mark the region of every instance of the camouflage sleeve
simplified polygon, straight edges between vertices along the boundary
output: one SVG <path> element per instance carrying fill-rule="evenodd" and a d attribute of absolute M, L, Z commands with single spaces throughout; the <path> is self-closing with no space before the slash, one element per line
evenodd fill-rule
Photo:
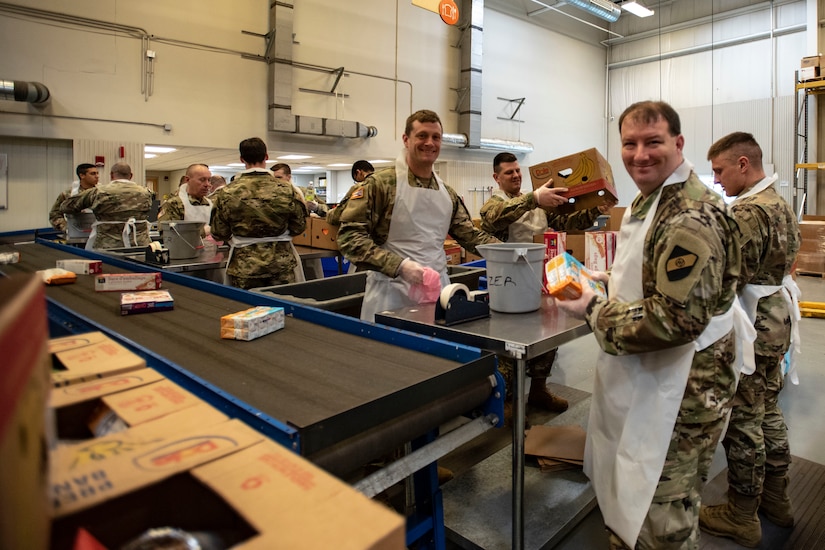
<path fill-rule="evenodd" d="M 158 221 L 164 221 L 181 220 L 185 219 L 185 208 L 182 201 L 179 196 L 175 195 L 170 197 L 164 201 L 160 208 L 158 215 Z"/>
<path fill-rule="evenodd" d="M 451 198 L 453 205 L 453 213 L 448 234 L 455 239 L 461 246 L 472 253 L 476 253 L 476 245 L 480 244 L 495 243 L 500 241 L 496 237 L 484 231 L 477 229 L 472 222 L 471 217 L 461 197 L 449 186 L 445 186 Z"/>
<path fill-rule="evenodd" d="M 766 213 L 756 205 L 745 202 L 737 205 L 733 205 L 731 209 L 738 226 L 739 239 L 742 252 L 741 270 L 739 287 L 752 282 L 755 275 L 759 270 L 764 257 L 766 240 L 768 236 L 763 234 L 763 228 L 767 229 L 771 222 Z"/>
<path fill-rule="evenodd" d="M 227 241 L 231 238 L 232 234 L 231 228 L 229 222 L 224 213 L 224 205 L 225 193 L 219 193 L 213 200 L 213 208 L 210 217 L 210 224 L 211 232 L 214 238 L 221 241 Z"/>
<path fill-rule="evenodd" d="M 326 218 L 329 225 L 338 226 L 340 225 L 341 212 L 342 213 L 353 192 L 361 185 L 353 185 L 347 192 L 343 198 L 338 204 L 337 206 L 329 211 Z"/>
<path fill-rule="evenodd" d="M 603 350 L 612 355 L 634 354 L 670 348 L 691 342 L 703 331 L 715 313 L 725 279 L 726 258 L 730 250 L 718 226 L 708 221 L 705 211 L 688 210 L 681 212 L 659 213 L 645 240 L 643 275 L 644 299 L 632 302 L 597 299 L 588 312 L 586 318 Z"/>
<path fill-rule="evenodd" d="M 305 202 L 301 199 L 300 194 L 293 189 L 293 197 L 289 204 L 290 215 L 287 225 L 290 235 L 298 235 L 304 232 L 306 228 L 306 224 L 308 213 Z"/>
<path fill-rule="evenodd" d="M 63 202 L 60 207 L 61 212 L 66 213 L 78 213 L 85 209 L 92 207 L 96 200 L 97 196 L 97 188 L 94 187 L 81 192 L 74 196 L 67 197 Z"/>
<path fill-rule="evenodd" d="M 584 230 L 591 227 L 600 214 L 597 206 L 592 208 L 578 211 L 567 214 L 557 214 L 553 211 L 547 211 L 548 227 L 558 230 Z"/>
<path fill-rule="evenodd" d="M 506 234 L 510 225 L 518 220 L 526 213 L 538 207 L 532 191 L 507 200 L 495 195 L 485 202 L 480 211 L 480 215 L 482 222 L 482 230 L 501 238 Z"/>
<path fill-rule="evenodd" d="M 337 240 L 340 251 L 349 260 L 356 263 L 359 267 L 379 271 L 390 277 L 395 277 L 399 267 L 404 258 L 393 252 L 381 248 L 388 238 L 390 221 L 394 204 L 395 188 L 395 171 L 387 171 L 390 175 L 382 171 L 382 175 L 372 175 L 358 188 L 354 191 L 340 215 L 341 223 Z"/>
<path fill-rule="evenodd" d="M 60 209 L 63 202 L 67 197 L 69 195 L 64 191 L 59 194 L 52 207 L 49 213 L 49 221 L 53 228 L 62 231 L 66 231 L 66 221 L 63 214 Z"/>

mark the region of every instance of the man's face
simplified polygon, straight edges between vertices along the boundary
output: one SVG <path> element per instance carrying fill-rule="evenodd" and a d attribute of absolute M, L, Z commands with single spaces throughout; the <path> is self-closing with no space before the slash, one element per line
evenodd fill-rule
<path fill-rule="evenodd" d="M 434 122 L 422 123 L 418 121 L 413 121 L 410 135 L 403 134 L 403 140 L 407 153 L 407 159 L 408 165 L 428 165 L 431 167 L 437 159 L 440 153 L 442 138 L 442 129 L 440 124 Z"/>
<path fill-rule="evenodd" d="M 647 196 L 660 186 L 675 170 L 683 162 L 682 151 L 684 144 L 683 135 L 671 136 L 667 121 L 660 117 L 656 122 L 652 123 L 628 117 L 623 122 L 621 130 L 622 150 L 622 157 L 626 170 L 644 196 Z"/>
<path fill-rule="evenodd" d="M 79 180 L 82 188 L 87 189 L 93 187 L 97 185 L 99 181 L 99 172 L 97 168 L 90 168 L 82 175 L 81 175 Z"/>
<path fill-rule="evenodd" d="M 187 191 L 189 195 L 200 199 L 207 195 L 210 189 L 210 182 L 211 174 L 208 168 L 201 166 L 195 166 L 188 172 L 187 177 L 188 188 Z"/>
<path fill-rule="evenodd" d="M 279 169 L 273 172 L 274 177 L 285 180 L 286 181 L 291 181 L 291 174 L 287 175 L 283 169 Z"/>
<path fill-rule="evenodd" d="M 743 192 L 747 185 L 744 172 L 744 166 L 740 160 L 727 153 L 722 153 L 711 160 L 712 169 L 714 176 L 714 182 L 720 184 L 723 188 L 726 195 L 730 197 L 737 196 Z"/>
<path fill-rule="evenodd" d="M 521 171 L 519 164 L 516 160 L 515 162 L 503 162 L 499 164 L 499 172 L 492 175 L 498 184 L 501 190 L 510 195 L 516 195 L 520 192 L 522 180 Z"/>

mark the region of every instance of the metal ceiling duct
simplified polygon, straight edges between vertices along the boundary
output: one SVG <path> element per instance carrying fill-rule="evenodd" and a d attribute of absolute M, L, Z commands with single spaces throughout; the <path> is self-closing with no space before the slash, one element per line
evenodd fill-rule
<path fill-rule="evenodd" d="M 0 80 L 0 99 L 9 100 L 39 104 L 46 103 L 50 98 L 50 93 L 47 87 L 41 83 L 37 82 L 33 82 L 6 80 Z"/>
<path fill-rule="evenodd" d="M 566 0 L 566 3 L 577 7 L 610 22 L 616 22 L 621 15 L 622 11 L 616 4 L 608 0 Z"/>

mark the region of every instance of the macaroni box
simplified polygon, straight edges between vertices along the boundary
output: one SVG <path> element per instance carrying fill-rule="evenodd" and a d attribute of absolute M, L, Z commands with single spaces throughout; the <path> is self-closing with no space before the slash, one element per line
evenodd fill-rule
<path fill-rule="evenodd" d="M 120 273 L 100 274 L 95 277 L 95 291 L 99 292 L 104 291 L 127 291 L 150 290 L 160 289 L 162 284 L 162 276 L 160 272 L 154 273 Z"/>
<path fill-rule="evenodd" d="M 97 274 L 102 273 L 102 261 L 98 260 L 70 259 L 56 260 L 56 267 L 71 271 L 77 274 Z"/>
<path fill-rule="evenodd" d="M 603 283 L 593 280 L 585 267 L 570 254 L 564 253 L 549 260 L 545 266 L 546 286 L 548 293 L 555 298 L 560 300 L 575 299 L 582 295 L 582 284 L 588 284 L 599 296 L 606 297 L 606 290 Z"/>

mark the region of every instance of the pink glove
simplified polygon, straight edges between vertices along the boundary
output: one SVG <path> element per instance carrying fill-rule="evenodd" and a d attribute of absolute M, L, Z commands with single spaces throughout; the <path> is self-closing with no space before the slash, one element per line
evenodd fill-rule
<path fill-rule="evenodd" d="M 434 303 L 438 301 L 441 291 L 441 279 L 439 273 L 428 267 L 423 267 L 423 282 L 419 284 L 412 284 L 409 290 L 409 294 L 410 299 L 419 304 L 428 303 Z"/>

